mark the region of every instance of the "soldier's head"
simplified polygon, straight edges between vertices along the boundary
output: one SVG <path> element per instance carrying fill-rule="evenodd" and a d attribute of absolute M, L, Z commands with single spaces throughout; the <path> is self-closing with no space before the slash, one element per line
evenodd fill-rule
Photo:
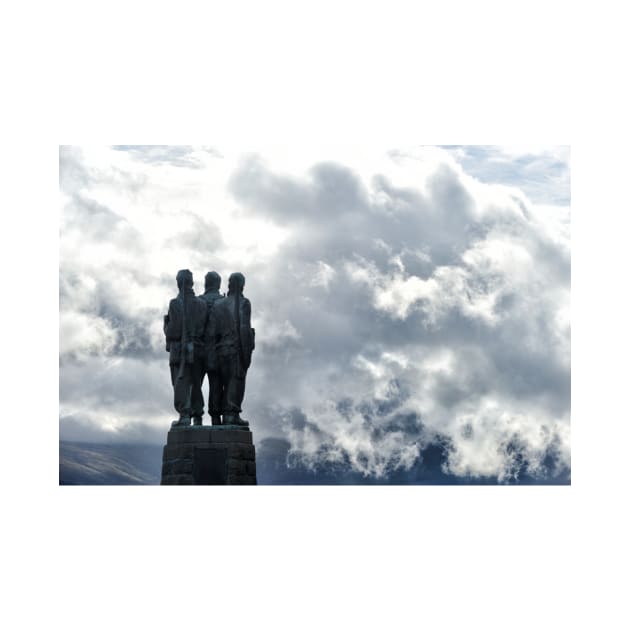
<path fill-rule="evenodd" d="M 219 290 L 221 283 L 221 276 L 215 271 L 209 271 L 205 276 L 205 291 L 214 290 Z"/>
<path fill-rule="evenodd" d="M 244 288 L 245 282 L 245 278 L 243 274 L 239 272 L 235 272 L 230 275 L 228 285 L 228 293 L 231 294 L 238 292 L 242 293 Z"/>
<path fill-rule="evenodd" d="M 187 269 L 182 270 L 178 271 L 176 278 L 178 288 L 181 290 L 184 288 L 192 288 L 193 284 L 193 276 L 191 271 Z"/>

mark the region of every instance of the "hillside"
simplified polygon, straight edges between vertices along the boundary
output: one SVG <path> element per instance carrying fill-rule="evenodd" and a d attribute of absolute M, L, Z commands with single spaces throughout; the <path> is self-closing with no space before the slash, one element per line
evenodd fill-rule
<path fill-rule="evenodd" d="M 383 478 L 365 477 L 352 469 L 349 461 L 341 461 L 335 464 L 322 464 L 313 469 L 305 467 L 303 463 L 291 456 L 289 442 L 283 439 L 265 438 L 256 446 L 257 480 L 259 485 L 377 485 L 385 484 L 406 485 L 493 485 L 498 483 L 496 478 L 490 477 L 479 478 L 459 477 L 443 472 L 447 454 L 445 444 L 431 444 L 423 450 L 421 458 L 408 470 L 392 470 Z M 156 485 L 160 484 L 162 454 L 162 446 L 146 444 L 106 444 L 67 442 L 61 441 L 60 447 L 59 485 Z M 548 473 L 538 477 L 532 477 L 526 473 L 523 462 L 517 476 L 506 483 L 522 485 L 539 484 L 570 485 L 570 470 L 564 469 L 556 470 L 552 456 L 546 463 Z"/>
<path fill-rule="evenodd" d="M 78 443 L 61 441 L 59 453 L 59 485 L 154 485 L 160 482 L 162 451 L 162 446 L 134 444 L 112 444 Z"/>

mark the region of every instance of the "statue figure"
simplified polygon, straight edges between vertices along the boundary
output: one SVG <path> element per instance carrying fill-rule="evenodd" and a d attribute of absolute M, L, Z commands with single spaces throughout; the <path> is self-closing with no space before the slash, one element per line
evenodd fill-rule
<path fill-rule="evenodd" d="M 166 338 L 166 348 L 169 353 L 169 362 L 174 393 L 174 406 L 179 415 L 179 419 L 173 422 L 171 426 L 190 426 L 192 417 L 195 425 L 201 425 L 204 405 L 201 387 L 206 360 L 208 308 L 205 301 L 195 296 L 193 289 L 193 275 L 187 268 L 177 273 L 176 279 L 179 292 L 178 296 L 170 301 L 168 313 L 164 318 L 164 331 Z"/>
<path fill-rule="evenodd" d="M 215 271 L 209 271 L 205 277 L 205 292 L 200 298 L 206 301 L 208 308 L 208 321 L 206 333 L 207 344 L 206 353 L 206 361 L 201 379 L 203 384 L 203 378 L 207 373 L 209 386 L 208 403 L 208 412 L 211 418 L 212 425 L 221 425 L 221 405 L 222 391 L 218 368 L 218 363 L 215 344 L 215 320 L 213 310 L 215 302 L 225 296 L 219 292 L 221 284 L 221 276 Z"/>
<path fill-rule="evenodd" d="M 240 417 L 242 400 L 244 396 L 246 374 L 251 362 L 251 358 L 255 345 L 255 331 L 251 327 L 251 303 L 243 294 L 245 279 L 242 273 L 232 273 L 229 279 L 227 297 L 218 300 L 214 303 L 213 312 L 215 327 L 216 352 L 222 397 L 221 407 L 223 416 L 223 424 L 248 426 L 248 422 Z"/>

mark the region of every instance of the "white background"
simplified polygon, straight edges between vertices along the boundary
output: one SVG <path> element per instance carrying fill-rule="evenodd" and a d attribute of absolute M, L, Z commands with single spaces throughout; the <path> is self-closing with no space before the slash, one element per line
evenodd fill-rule
<path fill-rule="evenodd" d="M 5 3 L 0 11 L 0 53 L 4 91 L 2 101 L 4 388 L 2 563 L 5 627 L 124 628 L 248 627 L 301 628 L 357 627 L 504 628 L 628 627 L 628 612 L 622 606 L 628 561 L 625 472 L 628 443 L 627 222 L 628 138 L 626 78 L 627 34 L 619 3 L 599 2 L 587 11 L 578 3 L 530 2 L 321 2 L 107 2 Z M 573 479 L 572 487 L 356 487 L 160 488 L 58 487 L 58 144 L 192 142 L 264 151 L 265 147 L 406 146 L 417 144 L 568 144 L 572 145 L 573 335 L 572 431 Z"/>

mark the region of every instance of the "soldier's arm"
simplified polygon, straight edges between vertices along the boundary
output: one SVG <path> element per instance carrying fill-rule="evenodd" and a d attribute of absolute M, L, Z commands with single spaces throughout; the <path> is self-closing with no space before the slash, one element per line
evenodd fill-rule
<path fill-rule="evenodd" d="M 250 330 L 251 324 L 251 305 L 250 300 L 244 297 L 242 307 L 242 313 L 241 326 L 245 327 Z"/>
<path fill-rule="evenodd" d="M 251 355 L 254 349 L 254 332 L 251 326 L 251 303 L 246 297 L 242 304 L 240 337 L 242 346 L 245 354 L 246 367 L 249 367 L 251 359 Z"/>
<path fill-rule="evenodd" d="M 176 310 L 176 300 L 171 300 L 169 304 L 169 309 L 167 317 L 168 321 L 165 325 L 165 330 L 164 330 L 167 341 L 178 340 L 182 332 L 177 329 L 178 314 Z"/>
<path fill-rule="evenodd" d="M 167 329 L 169 321 L 169 316 L 168 314 L 164 316 L 163 321 L 163 331 L 166 338 L 165 350 L 170 353 L 170 343 L 167 336 Z"/>

